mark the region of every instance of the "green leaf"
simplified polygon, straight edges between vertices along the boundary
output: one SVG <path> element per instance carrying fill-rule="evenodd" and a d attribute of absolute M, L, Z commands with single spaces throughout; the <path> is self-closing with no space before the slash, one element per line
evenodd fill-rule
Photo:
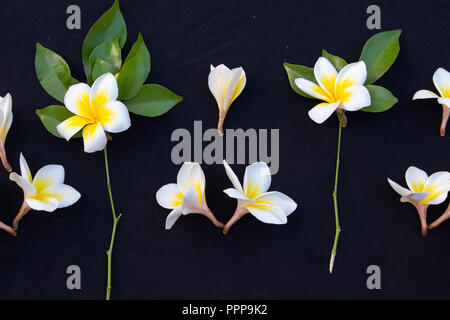
<path fill-rule="evenodd" d="M 312 98 L 312 97 L 300 90 L 295 83 L 295 79 L 298 78 L 303 78 L 311 81 L 315 83 L 317 83 L 316 82 L 313 69 L 305 66 L 299 65 L 290 64 L 286 62 L 283 64 L 288 76 L 289 81 L 292 89 L 297 93 L 305 97 Z"/>
<path fill-rule="evenodd" d="M 156 84 L 145 84 L 141 89 L 138 94 L 131 100 L 124 102 L 130 112 L 140 115 L 150 117 L 156 117 L 162 115 L 168 111 L 177 104 L 181 102 L 183 98 L 164 87 Z"/>
<path fill-rule="evenodd" d="M 52 105 L 35 111 L 37 115 L 38 115 L 44 126 L 50 133 L 59 138 L 63 138 L 59 134 L 56 128 L 60 123 L 72 116 L 75 115 L 69 111 L 66 107 L 59 105 Z M 83 135 L 81 130 L 71 138 L 79 138 Z"/>
<path fill-rule="evenodd" d="M 337 70 L 339 72 L 344 66 L 348 64 L 347 61 L 342 58 L 339 57 L 328 52 L 324 49 L 322 51 L 322 56 L 328 59 L 333 65 Z"/>
<path fill-rule="evenodd" d="M 140 32 L 137 40 L 132 47 L 129 54 L 126 59 L 117 79 L 119 90 L 119 100 L 129 100 L 136 96 L 147 78 L 150 71 L 150 55 Z"/>
<path fill-rule="evenodd" d="M 44 47 L 39 43 L 36 44 L 35 68 L 37 77 L 41 85 L 47 93 L 59 101 L 63 103 L 65 94 L 71 85 L 78 83 L 78 80 L 72 78 L 69 67 L 63 58 L 51 50 Z"/>
<path fill-rule="evenodd" d="M 91 66 L 89 60 L 91 54 L 95 47 L 107 40 L 113 41 L 111 40 L 118 39 L 119 47 L 122 49 L 126 41 L 127 35 L 127 30 L 125 22 L 121 12 L 120 13 L 119 1 L 115 0 L 113 6 L 98 19 L 89 31 L 83 43 L 82 50 L 82 61 L 86 76 L 88 77 L 91 71 Z"/>
<path fill-rule="evenodd" d="M 366 63 L 367 71 L 367 77 L 366 84 L 372 84 L 382 76 L 390 67 L 396 59 L 400 50 L 399 40 L 402 30 L 392 30 L 394 31 L 381 32 L 376 34 L 369 39 L 364 46 L 361 54 L 360 59 Z"/>
<path fill-rule="evenodd" d="M 106 61 L 99 57 L 96 61 L 92 70 L 92 78 L 94 82 L 97 78 L 106 73 L 112 73 L 113 75 L 117 72 L 115 67 L 110 63 Z"/>
<path fill-rule="evenodd" d="M 116 74 L 121 69 L 122 63 L 121 49 L 117 40 L 107 40 L 95 47 L 90 56 L 89 60 L 91 71 L 90 75 L 88 77 L 88 84 L 92 84 L 96 79 L 99 75 L 93 77 L 93 72 L 94 66 L 97 62 L 98 59 L 109 64 L 111 68 L 109 68 L 107 72 L 111 72 L 112 74 Z"/>
<path fill-rule="evenodd" d="M 383 87 L 375 85 L 368 85 L 366 86 L 369 91 L 371 98 L 371 106 L 362 109 L 362 111 L 376 113 L 383 112 L 389 109 L 399 101 L 395 96 L 393 96 L 391 92 Z"/>

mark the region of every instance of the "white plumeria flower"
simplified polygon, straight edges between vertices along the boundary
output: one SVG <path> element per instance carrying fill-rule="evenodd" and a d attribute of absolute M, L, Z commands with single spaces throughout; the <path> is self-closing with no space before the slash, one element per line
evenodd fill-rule
<path fill-rule="evenodd" d="M 59 208 L 64 208 L 70 206 L 79 200 L 81 196 L 79 192 L 69 185 L 64 184 L 65 174 L 64 167 L 60 165 L 46 165 L 39 170 L 33 178 L 27 163 L 21 152 L 20 157 L 20 162 L 21 176 L 14 172 L 10 174 L 10 180 L 14 181 L 23 189 L 24 195 L 24 201 L 20 210 L 13 223 L 13 228 L 17 231 L 18 224 L 22 217 L 32 209 L 40 211 L 52 212 Z"/>
<path fill-rule="evenodd" d="M 229 108 L 232 103 L 242 92 L 246 84 L 246 75 L 242 67 L 235 68 L 231 70 L 223 64 L 221 64 L 215 67 L 211 64 L 208 80 L 209 89 L 215 98 L 219 109 L 219 114 L 218 131 L 221 136 L 223 135 L 223 123 Z"/>
<path fill-rule="evenodd" d="M 426 219 L 428 206 L 440 204 L 446 200 L 448 192 L 450 191 L 450 172 L 444 171 L 434 173 L 429 177 L 426 172 L 411 165 L 407 170 L 405 174 L 405 178 L 409 189 L 405 188 L 388 178 L 388 181 L 391 186 L 401 197 L 400 202 L 408 202 L 414 205 L 418 212 L 420 219 L 422 228 L 421 231 L 424 236 L 427 234 L 427 224 Z"/>
<path fill-rule="evenodd" d="M 4 167 L 10 173 L 12 169 L 8 161 L 6 156 L 5 145 L 5 141 L 13 120 L 12 107 L 12 96 L 8 93 L 4 98 L 0 97 L 0 156 L 2 163 Z"/>
<path fill-rule="evenodd" d="M 84 151 L 90 153 L 103 150 L 106 147 L 107 139 L 105 132 L 117 133 L 127 130 L 130 126 L 130 117 L 127 107 L 121 102 L 116 100 L 118 96 L 118 87 L 116 79 L 110 72 L 98 77 L 91 87 L 84 83 L 72 85 L 68 90 L 64 98 L 64 103 L 67 109 L 76 115 L 62 122 L 57 126 L 57 130 L 60 135 L 68 141 L 74 135 L 83 128 Z"/>
<path fill-rule="evenodd" d="M 224 159 L 223 162 L 226 172 L 234 187 L 224 190 L 227 195 L 238 200 L 237 208 L 233 216 L 225 226 L 223 233 L 227 234 L 232 225 L 247 213 L 251 213 L 256 218 L 264 223 L 275 224 L 287 224 L 287 216 L 297 209 L 297 204 L 289 197 L 282 193 L 276 191 L 268 192 L 271 182 L 271 177 L 270 170 L 266 163 L 262 162 L 256 162 L 246 168 L 244 178 L 244 184 L 243 188 L 236 175 Z"/>
<path fill-rule="evenodd" d="M 371 99 L 369 91 L 364 85 L 367 75 L 367 70 L 364 61 L 357 62 L 348 64 L 344 67 L 338 73 L 334 67 L 327 58 L 320 57 L 317 61 L 314 67 L 314 74 L 318 84 L 303 78 L 299 78 L 295 79 L 295 83 L 300 90 L 315 98 L 326 101 L 317 105 L 308 112 L 311 119 L 317 123 L 322 123 L 332 115 L 337 110 L 356 111 L 371 105 Z"/>
<path fill-rule="evenodd" d="M 211 220 L 216 227 L 223 228 L 224 224 L 217 220 L 207 205 L 205 195 L 205 189 L 206 183 L 204 174 L 199 164 L 194 162 L 185 162 L 179 170 L 177 177 L 177 183 L 166 184 L 159 189 L 156 194 L 156 198 L 159 205 L 167 209 L 172 209 L 171 213 L 167 217 L 165 226 L 166 230 L 170 230 L 180 216 L 193 213 L 202 214 Z"/>
<path fill-rule="evenodd" d="M 429 90 L 420 90 L 415 93 L 412 100 L 423 99 L 437 99 L 438 103 L 442 105 L 443 109 L 443 113 L 441 126 L 440 131 L 441 136 L 445 135 L 446 126 L 450 113 L 450 73 L 443 68 L 438 68 L 433 75 L 433 82 L 435 86 L 439 93 L 439 95 Z"/>

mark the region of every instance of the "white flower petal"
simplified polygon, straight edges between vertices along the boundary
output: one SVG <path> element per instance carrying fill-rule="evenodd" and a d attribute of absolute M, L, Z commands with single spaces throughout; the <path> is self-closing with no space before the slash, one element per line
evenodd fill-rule
<path fill-rule="evenodd" d="M 233 188 L 230 188 L 223 191 L 223 192 L 227 194 L 229 197 L 242 200 L 249 201 L 253 202 L 254 201 L 250 199 L 242 192 L 238 190 Z"/>
<path fill-rule="evenodd" d="M 444 105 L 448 108 L 450 108 L 450 98 L 445 98 L 439 97 L 438 99 L 438 103 Z"/>
<path fill-rule="evenodd" d="M 185 162 L 181 168 L 177 176 L 177 185 L 181 192 L 185 193 L 190 186 L 194 186 L 198 191 L 203 196 L 206 184 L 205 176 L 199 164 L 194 162 Z"/>
<path fill-rule="evenodd" d="M 166 220 L 165 228 L 166 230 L 170 230 L 175 223 L 178 219 L 178 218 L 182 216 L 182 207 L 180 206 L 178 207 L 173 209 L 167 217 Z"/>
<path fill-rule="evenodd" d="M 400 199 L 402 203 L 403 202 L 409 202 L 416 205 L 421 205 L 426 198 L 429 197 L 430 193 L 428 192 L 415 192 L 408 195 L 409 196 L 404 196 Z"/>
<path fill-rule="evenodd" d="M 68 185 L 62 184 L 55 184 L 51 185 L 40 192 L 38 195 L 41 200 L 42 197 L 49 198 L 54 198 L 58 200 L 58 208 L 64 208 L 72 205 L 80 199 L 81 195 L 77 190 L 72 187 Z"/>
<path fill-rule="evenodd" d="M 323 57 L 319 57 L 314 67 L 314 74 L 317 81 L 320 86 L 327 92 L 329 96 L 334 96 L 335 90 L 335 86 L 338 73 L 333 65 L 329 61 L 328 59 Z"/>
<path fill-rule="evenodd" d="M 309 117 L 315 122 L 319 124 L 323 123 L 326 120 L 330 117 L 339 106 L 341 102 L 337 101 L 339 102 L 331 103 L 332 104 L 326 103 L 321 103 L 317 105 L 308 112 Z"/>
<path fill-rule="evenodd" d="M 198 192 L 195 187 L 191 186 L 190 186 L 184 194 L 182 202 L 183 215 L 186 215 L 192 213 L 201 213 L 206 209 L 202 207 L 202 203 L 200 200 L 199 202 L 200 196 Z"/>
<path fill-rule="evenodd" d="M 88 124 L 92 123 L 92 120 L 89 119 L 81 116 L 76 115 L 69 118 L 62 122 L 56 127 L 58 132 L 64 139 L 68 141 L 71 137 L 81 130 L 82 128 Z"/>
<path fill-rule="evenodd" d="M 357 111 L 363 108 L 371 105 L 371 99 L 370 94 L 368 90 L 365 86 L 361 85 L 355 85 L 345 89 L 339 97 L 341 102 L 342 108 L 348 111 Z"/>
<path fill-rule="evenodd" d="M 8 93 L 0 102 L 1 117 L 0 118 L 1 123 L 0 134 L 0 141 L 5 142 L 7 134 L 8 133 L 12 123 L 13 118 L 12 109 L 12 98 L 10 94 Z"/>
<path fill-rule="evenodd" d="M 215 98 L 217 103 L 220 110 L 225 111 L 227 107 L 224 103 L 225 95 L 225 89 L 230 79 L 232 74 L 230 69 L 222 64 L 216 67 L 211 66 L 211 71 L 208 77 L 208 85 L 211 92 Z"/>
<path fill-rule="evenodd" d="M 405 174 L 405 178 L 408 186 L 411 191 L 416 192 L 420 192 L 424 191 L 424 189 L 425 183 L 428 177 L 427 173 L 424 171 L 416 167 L 412 166 L 410 166 L 407 170 Z"/>
<path fill-rule="evenodd" d="M 401 186 L 395 182 L 388 178 L 388 182 L 395 191 L 403 197 L 407 196 L 411 194 L 411 191 Z"/>
<path fill-rule="evenodd" d="M 190 185 L 190 180 L 191 172 L 192 168 L 197 164 L 193 162 L 184 162 L 179 171 L 177 175 L 177 184 L 180 190 L 180 191 L 184 193 L 188 188 Z"/>
<path fill-rule="evenodd" d="M 116 133 L 121 132 L 126 130 L 130 127 L 131 123 L 129 113 L 127 108 L 122 102 L 118 101 L 112 101 L 105 104 L 99 111 L 98 118 L 104 129 L 105 130 L 112 133 Z"/>
<path fill-rule="evenodd" d="M 19 175 L 14 172 L 12 172 L 9 177 L 11 181 L 12 181 L 16 182 L 19 187 L 21 187 L 24 193 L 25 198 L 33 196 L 37 193 L 36 189 L 31 182 Z"/>
<path fill-rule="evenodd" d="M 413 100 L 420 99 L 426 99 L 435 98 L 439 98 L 439 96 L 433 92 L 432 91 L 423 89 L 416 92 L 413 97 Z"/>
<path fill-rule="evenodd" d="M 424 200 L 424 203 L 432 205 L 440 204 L 440 203 L 444 202 L 447 197 L 447 195 L 450 190 L 450 173 L 445 171 L 444 171 L 434 173 L 427 178 L 424 187 L 424 191 L 430 193 L 429 197 Z"/>
<path fill-rule="evenodd" d="M 32 181 L 32 177 L 31 172 L 27 163 L 22 153 L 20 153 L 20 161 L 21 176 L 25 179 L 31 183 Z"/>
<path fill-rule="evenodd" d="M 306 79 L 301 78 L 297 78 L 296 80 L 295 78 L 295 83 L 298 88 L 307 94 L 315 98 L 326 101 L 329 101 L 329 96 L 327 92 L 323 90 L 320 86 L 313 82 Z"/>
<path fill-rule="evenodd" d="M 245 73 L 243 73 L 242 67 L 231 70 L 231 74 L 225 87 L 224 88 L 224 96 L 223 105 L 225 109 L 226 112 L 229 108 L 232 102 L 240 93 L 243 89 L 242 82 L 240 88 L 238 88 L 238 85 L 240 81 L 242 73 L 243 74 L 245 78 Z"/>
<path fill-rule="evenodd" d="M 287 217 L 283 210 L 279 208 L 268 205 L 257 205 L 249 204 L 244 207 L 248 209 L 251 214 L 259 220 L 265 223 L 274 224 L 283 224 L 287 223 Z"/>
<path fill-rule="evenodd" d="M 106 135 L 102 126 L 99 121 L 96 123 L 87 125 L 83 130 L 84 151 L 88 153 L 92 153 L 94 152 L 103 150 L 105 148 L 107 141 Z"/>
<path fill-rule="evenodd" d="M 365 83 L 367 76 L 367 69 L 364 61 L 357 62 L 348 64 L 341 69 L 339 73 L 336 81 L 336 85 L 335 92 L 339 93 L 345 90 L 346 88 L 357 85 L 361 85 L 361 86 Z"/>
<path fill-rule="evenodd" d="M 256 204 L 261 204 L 268 205 L 279 208 L 286 214 L 286 216 L 290 215 L 297 208 L 297 204 L 290 197 L 280 192 L 274 191 L 272 192 L 268 192 L 261 195 L 254 199 Z"/>
<path fill-rule="evenodd" d="M 90 91 L 90 99 L 91 105 L 94 111 L 94 112 L 98 112 L 106 103 L 117 100 L 118 94 L 118 86 L 116 78 L 110 73 L 106 73 L 101 76 L 95 80 Z"/>
<path fill-rule="evenodd" d="M 433 82 L 436 88 L 439 92 L 441 96 L 442 97 L 446 98 L 450 98 L 450 73 L 446 70 L 443 68 L 438 68 L 434 74 L 433 75 Z"/>
<path fill-rule="evenodd" d="M 224 168 L 225 166 L 226 173 L 228 177 L 232 183 L 235 189 L 236 189 L 242 193 L 243 193 L 243 189 L 241 184 L 239 180 L 234 172 L 225 160 L 223 160 Z"/>
<path fill-rule="evenodd" d="M 256 162 L 246 168 L 244 178 L 244 193 L 248 198 L 253 199 L 259 195 L 266 192 L 269 188 L 271 183 L 271 175 L 270 170 L 267 164 L 263 162 Z"/>
<path fill-rule="evenodd" d="M 245 87 L 247 81 L 245 72 L 242 67 L 238 67 L 240 68 L 231 69 L 234 74 L 239 74 L 239 79 L 232 96 L 230 100 L 230 106 L 236 98 L 240 95 Z"/>
<path fill-rule="evenodd" d="M 52 197 L 40 197 L 39 200 L 31 198 L 26 198 L 25 200 L 29 207 L 35 210 L 40 211 L 44 211 L 51 212 L 55 211 L 58 207 L 59 203 L 57 199 Z"/>
<path fill-rule="evenodd" d="M 183 194 L 175 183 L 170 183 L 172 184 L 167 184 L 163 186 L 157 191 L 156 196 L 156 197 L 158 204 L 164 208 L 169 209 L 173 209 L 182 205 Z"/>
<path fill-rule="evenodd" d="M 83 83 L 80 83 L 70 86 L 65 95 L 64 99 L 64 103 L 67 109 L 73 113 L 77 115 L 82 116 L 89 119 L 93 119 L 93 115 L 90 103 L 90 88 L 87 84 Z"/>
<path fill-rule="evenodd" d="M 60 165 L 46 165 L 39 170 L 36 174 L 33 180 L 33 185 L 35 186 L 38 193 L 48 187 L 52 185 L 63 184 L 65 176 L 64 167 Z"/>

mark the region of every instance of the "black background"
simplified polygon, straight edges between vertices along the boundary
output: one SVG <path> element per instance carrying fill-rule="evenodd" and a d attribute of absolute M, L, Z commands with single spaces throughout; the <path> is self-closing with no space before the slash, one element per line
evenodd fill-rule
<path fill-rule="evenodd" d="M 432 74 L 439 66 L 449 69 L 448 58 L 448 1 L 241 1 L 122 1 L 121 8 L 128 26 L 126 53 L 141 31 L 152 55 L 152 71 L 147 82 L 162 84 L 184 97 L 184 101 L 161 118 L 132 117 L 132 126 L 128 131 L 115 135 L 109 149 L 113 191 L 118 211 L 124 213 L 117 234 L 113 266 L 113 299 L 449 299 L 450 267 L 450 222 L 445 223 L 425 238 L 420 236 L 418 217 L 412 205 L 400 203 L 399 197 L 386 182 L 387 176 L 404 185 L 404 171 L 413 164 L 430 173 L 449 169 L 450 138 L 438 136 L 442 107 L 432 100 L 410 101 L 414 92 L 420 89 L 433 89 Z M 57 103 L 40 86 L 34 71 L 35 41 L 64 56 L 75 77 L 84 81 L 81 59 L 81 44 L 89 28 L 113 1 L 2 1 L 0 13 L 1 47 L 0 95 L 12 92 L 14 120 L 6 145 L 10 162 L 17 171 L 19 154 L 23 152 L 34 174 L 44 164 L 59 163 L 66 167 L 66 182 L 82 192 L 82 199 L 73 206 L 51 214 L 32 212 L 24 218 L 17 239 L 0 232 L 0 299 L 104 299 L 106 278 L 106 254 L 112 223 L 105 182 L 103 153 L 85 154 L 80 139 L 68 143 L 52 136 L 43 127 L 33 110 Z M 179 167 L 171 163 L 170 153 L 175 144 L 169 140 L 175 128 L 186 128 L 193 132 L 193 120 L 203 120 L 203 129 L 215 127 L 218 111 L 207 84 L 210 63 L 244 67 L 248 80 L 245 90 L 232 106 L 225 122 L 225 128 L 280 128 L 280 169 L 270 188 L 290 195 L 300 205 L 284 226 L 266 225 L 247 215 L 225 237 L 204 218 L 196 215 L 183 216 L 170 231 L 164 231 L 164 222 L 169 211 L 158 206 L 154 195 L 161 185 L 175 181 Z M 342 232 L 333 275 L 328 274 L 328 261 L 335 229 L 332 198 L 338 121 L 333 117 L 320 126 L 310 120 L 306 112 L 318 102 L 299 96 L 290 88 L 282 65 L 284 61 L 312 66 L 324 48 L 351 61 L 357 61 L 364 42 L 377 31 L 366 28 L 366 8 L 371 4 L 379 4 L 382 14 L 382 31 L 403 28 L 400 54 L 394 65 L 377 83 L 390 89 L 400 101 L 392 110 L 381 114 L 349 113 L 349 126 L 343 132 L 339 201 Z M 226 222 L 234 211 L 236 203 L 221 191 L 231 186 L 222 165 L 203 166 L 207 180 L 207 201 L 218 218 Z M 10 223 L 20 207 L 23 198 L 21 189 L 9 180 L 6 172 L 0 172 L 1 220 Z M 69 291 L 66 287 L 66 267 L 73 264 L 80 265 L 82 272 L 82 290 Z M 71 4 L 80 5 L 82 17 L 82 30 L 67 30 L 65 9 Z M 366 267 L 373 264 L 379 265 L 382 273 L 382 289 L 373 291 L 366 289 Z M 429 221 L 439 216 L 447 206 L 447 202 L 429 209 Z M 241 180 L 246 166 L 233 165 Z"/>

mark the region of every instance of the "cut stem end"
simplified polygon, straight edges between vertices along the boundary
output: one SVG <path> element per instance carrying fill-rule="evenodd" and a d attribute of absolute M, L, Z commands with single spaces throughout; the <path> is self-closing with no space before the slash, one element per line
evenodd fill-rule
<path fill-rule="evenodd" d="M 13 230 L 16 231 L 17 231 L 19 227 L 19 223 L 22 219 L 31 209 L 27 204 L 25 201 L 24 201 L 18 213 L 14 219 L 13 222 Z"/>

